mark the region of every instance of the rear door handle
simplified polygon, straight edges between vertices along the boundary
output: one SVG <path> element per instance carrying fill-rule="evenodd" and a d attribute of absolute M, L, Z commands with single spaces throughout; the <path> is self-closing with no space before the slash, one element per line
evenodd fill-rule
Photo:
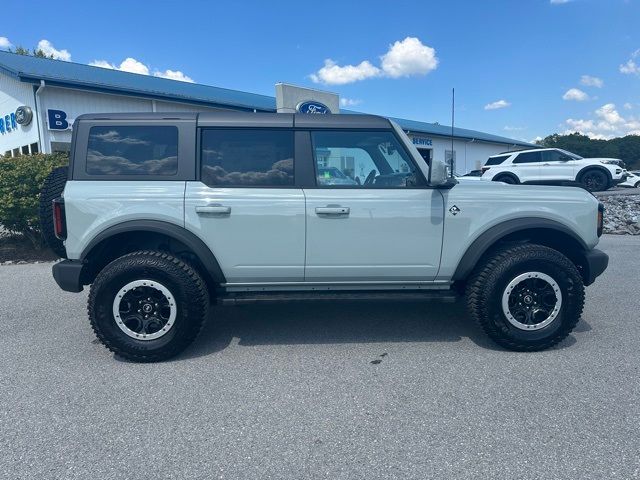
<path fill-rule="evenodd" d="M 315 211 L 317 215 L 338 216 L 348 216 L 350 212 L 350 207 L 332 206 L 327 206 L 325 207 L 315 207 Z"/>
<path fill-rule="evenodd" d="M 218 205 L 214 205 L 196 206 L 195 209 L 196 213 L 202 215 L 229 215 L 231 212 L 231 207 L 217 204 Z"/>

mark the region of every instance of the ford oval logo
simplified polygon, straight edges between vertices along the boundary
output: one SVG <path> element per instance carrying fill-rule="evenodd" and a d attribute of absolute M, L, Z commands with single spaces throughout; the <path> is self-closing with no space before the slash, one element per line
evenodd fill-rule
<path fill-rule="evenodd" d="M 332 111 L 325 105 L 319 102 L 313 101 L 304 101 L 297 105 L 296 109 L 299 113 L 310 114 L 328 114 Z"/>

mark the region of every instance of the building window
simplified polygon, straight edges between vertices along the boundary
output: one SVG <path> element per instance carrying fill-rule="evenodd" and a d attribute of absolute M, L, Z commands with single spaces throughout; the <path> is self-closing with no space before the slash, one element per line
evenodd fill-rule
<path fill-rule="evenodd" d="M 21 153 L 24 155 L 29 155 L 29 145 L 25 145 L 21 147 Z"/>
<path fill-rule="evenodd" d="M 219 187 L 244 186 L 261 187 L 290 186 L 294 184 L 294 151 L 293 132 L 289 130 L 284 131 L 243 129 L 229 130 L 205 129 L 202 134 L 202 159 L 201 176 L 202 182 L 211 187 Z"/>
<path fill-rule="evenodd" d="M 20 149 L 18 148 L 14 148 L 12 151 L 12 156 L 15 157 L 19 156 L 20 154 Z"/>
<path fill-rule="evenodd" d="M 176 175 L 178 167 L 178 129 L 174 126 L 95 126 L 90 128 L 87 151 L 86 172 L 91 175 L 156 175 L 161 176 Z"/>
<path fill-rule="evenodd" d="M 11 156 L 11 150 L 9 150 L 5 152 L 4 155 L 5 157 L 10 158 Z"/>
<path fill-rule="evenodd" d="M 449 175 L 453 175 L 456 171 L 456 151 L 454 150 L 445 150 L 445 165 L 450 169 L 449 171 Z"/>
<path fill-rule="evenodd" d="M 52 153 L 69 153 L 71 148 L 71 143 L 69 142 L 51 142 L 51 149 Z"/>
<path fill-rule="evenodd" d="M 37 143 L 32 143 L 30 146 L 30 152 L 31 154 L 35 154 L 39 153 L 38 143 L 36 142 Z"/>

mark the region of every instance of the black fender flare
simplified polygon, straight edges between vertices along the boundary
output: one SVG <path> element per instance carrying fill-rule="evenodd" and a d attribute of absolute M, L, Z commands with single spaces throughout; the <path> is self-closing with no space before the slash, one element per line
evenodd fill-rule
<path fill-rule="evenodd" d="M 226 283 L 226 279 L 218 262 L 214 255 L 206 244 L 198 237 L 193 233 L 183 227 L 168 222 L 156 220 L 130 220 L 107 228 L 95 236 L 84 249 L 80 256 L 80 260 L 84 262 L 92 250 L 101 243 L 109 238 L 120 234 L 132 232 L 151 232 L 165 235 L 186 245 L 198 258 L 202 263 L 207 272 L 215 283 Z"/>
<path fill-rule="evenodd" d="M 484 254 L 497 242 L 508 235 L 516 232 L 535 229 L 541 229 L 554 230 L 568 235 L 578 242 L 584 251 L 588 251 L 588 247 L 582 238 L 562 223 L 552 220 L 542 218 L 530 217 L 525 217 L 505 221 L 488 229 L 475 239 L 467 249 L 459 262 L 452 279 L 454 281 L 464 280 L 470 274 Z"/>

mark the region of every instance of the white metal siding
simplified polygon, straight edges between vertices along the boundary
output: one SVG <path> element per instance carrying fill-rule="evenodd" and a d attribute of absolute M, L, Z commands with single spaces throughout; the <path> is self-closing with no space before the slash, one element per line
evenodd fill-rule
<path fill-rule="evenodd" d="M 31 84 L 24 83 L 7 75 L 0 73 L 0 116 L 8 115 L 15 112 L 17 108 L 22 105 L 28 106 L 34 111 L 34 117 L 31 123 L 25 127 L 18 125 L 17 130 L 9 132 L 0 133 L 0 155 L 4 155 L 5 151 L 38 142 L 38 127 L 36 115 L 36 109 L 33 90 Z"/>

